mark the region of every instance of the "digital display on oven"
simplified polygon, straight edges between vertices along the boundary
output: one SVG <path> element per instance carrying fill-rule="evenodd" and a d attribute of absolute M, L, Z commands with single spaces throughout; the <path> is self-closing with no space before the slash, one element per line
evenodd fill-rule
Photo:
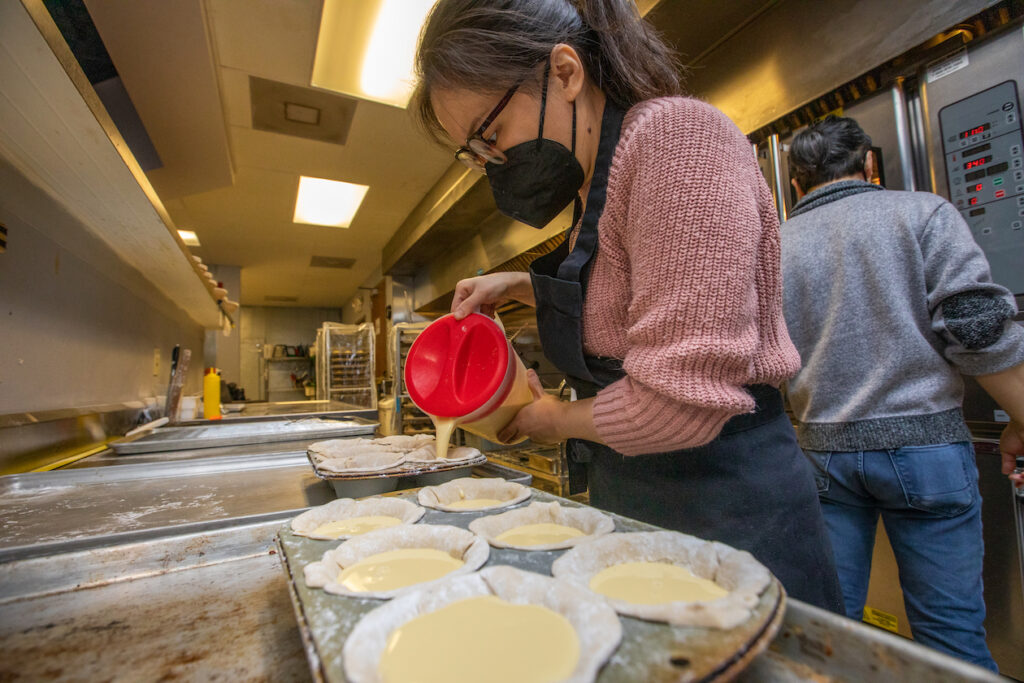
<path fill-rule="evenodd" d="M 985 123 L 981 125 L 964 131 L 959 133 L 959 138 L 963 139 L 978 135 L 990 129 L 990 123 Z"/>
<path fill-rule="evenodd" d="M 988 163 L 993 159 L 992 155 L 986 155 L 986 156 L 975 159 L 968 161 L 964 164 L 964 170 L 980 167 Z"/>

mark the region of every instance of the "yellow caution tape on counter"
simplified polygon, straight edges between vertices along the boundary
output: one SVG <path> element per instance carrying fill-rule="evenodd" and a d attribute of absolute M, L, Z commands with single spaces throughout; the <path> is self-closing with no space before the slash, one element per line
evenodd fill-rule
<path fill-rule="evenodd" d="M 55 461 L 43 466 L 32 469 L 30 472 L 46 472 L 66 466 L 107 449 L 106 441 L 105 443 L 92 448 Z"/>

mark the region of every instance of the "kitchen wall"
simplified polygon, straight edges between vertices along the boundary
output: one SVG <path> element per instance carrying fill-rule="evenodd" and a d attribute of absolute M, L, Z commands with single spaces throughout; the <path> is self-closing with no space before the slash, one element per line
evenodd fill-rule
<path fill-rule="evenodd" d="M 8 229 L 8 246 L 0 261 L 0 414 L 112 404 L 166 394 L 171 350 L 176 343 L 192 350 L 194 360 L 185 389 L 198 392 L 201 380 L 203 329 L 66 211 L 19 172 L 0 153 L 0 220 Z M 154 373 L 154 349 L 160 352 L 160 365 Z"/>
<path fill-rule="evenodd" d="M 341 311 L 342 317 L 340 321 L 346 324 L 360 324 L 367 321 L 370 316 L 372 306 L 370 289 L 360 288 L 354 296 L 342 306 Z"/>
<path fill-rule="evenodd" d="M 311 308 L 242 306 L 239 311 L 238 333 L 240 340 L 240 386 L 245 389 L 247 400 L 268 399 L 262 393 L 263 386 L 262 365 L 258 360 L 264 346 L 285 345 L 314 345 L 316 332 L 323 322 L 342 322 L 342 310 L 337 308 Z"/>
<path fill-rule="evenodd" d="M 312 345 L 316 337 L 316 330 L 325 322 L 341 322 L 341 310 L 337 308 L 262 307 L 256 306 L 244 306 L 240 309 L 241 319 L 241 334 L 243 338 L 262 338 L 267 344 L 302 345 Z"/>

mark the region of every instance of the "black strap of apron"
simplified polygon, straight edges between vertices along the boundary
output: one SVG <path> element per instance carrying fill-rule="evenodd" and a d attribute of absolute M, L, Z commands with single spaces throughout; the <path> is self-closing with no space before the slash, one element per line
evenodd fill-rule
<path fill-rule="evenodd" d="M 535 259 L 530 265 L 531 279 L 537 304 L 538 329 L 545 355 L 555 366 L 569 377 L 589 381 L 606 381 L 608 377 L 597 378 L 593 376 L 583 352 L 582 331 L 582 316 L 586 281 L 589 274 L 588 266 L 597 250 L 597 225 L 605 204 L 606 186 L 613 157 L 620 133 L 624 113 L 607 100 L 602 118 L 598 152 L 588 194 L 586 210 L 580 225 L 580 231 L 573 249 L 569 249 L 571 231 L 555 251 Z"/>
<path fill-rule="evenodd" d="M 557 275 L 558 279 L 580 282 L 585 293 L 587 283 L 583 272 L 591 262 L 596 249 L 598 238 L 597 224 L 604 210 L 607 187 L 612 160 L 620 135 L 621 127 L 625 112 L 613 104 L 610 100 L 606 100 L 602 119 L 600 140 L 584 214 L 576 242 L 572 250 L 558 268 Z"/>

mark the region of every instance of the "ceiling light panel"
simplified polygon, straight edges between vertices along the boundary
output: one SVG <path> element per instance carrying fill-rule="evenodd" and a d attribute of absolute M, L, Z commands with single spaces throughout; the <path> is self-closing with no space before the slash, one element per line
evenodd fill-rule
<path fill-rule="evenodd" d="M 197 235 L 194 231 L 184 230 L 178 230 L 177 232 L 187 246 L 192 246 L 197 247 L 201 246 Z"/>
<path fill-rule="evenodd" d="M 299 184 L 293 221 L 297 223 L 346 228 L 350 225 L 366 194 L 369 186 L 311 177 L 301 176 Z"/>
<path fill-rule="evenodd" d="M 311 85 L 401 107 L 406 107 L 414 85 L 412 70 L 415 49 L 421 27 L 435 0 L 324 0 Z"/>

